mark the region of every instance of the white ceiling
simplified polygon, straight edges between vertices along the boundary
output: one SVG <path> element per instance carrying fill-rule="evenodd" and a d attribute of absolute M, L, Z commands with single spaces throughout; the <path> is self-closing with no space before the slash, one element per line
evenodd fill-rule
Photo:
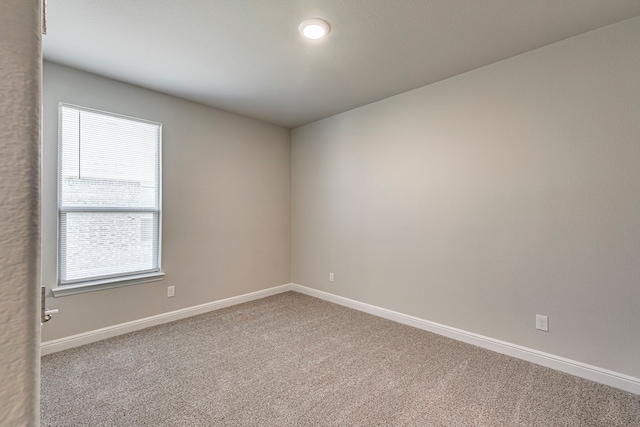
<path fill-rule="evenodd" d="M 594 29 L 640 15 L 640 0 L 199 0 L 48 0 L 48 33 L 42 41 L 45 59 L 287 127 L 294 127 L 434 82 Z M 303 39 L 298 32 L 298 25 L 304 18 L 321 17 L 331 24 L 331 32 L 326 39 L 315 42 Z"/>

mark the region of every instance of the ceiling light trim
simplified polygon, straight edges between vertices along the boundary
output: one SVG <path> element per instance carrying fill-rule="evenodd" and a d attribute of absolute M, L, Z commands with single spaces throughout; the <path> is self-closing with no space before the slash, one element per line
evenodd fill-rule
<path fill-rule="evenodd" d="M 321 19 L 317 18 L 310 18 L 312 19 L 307 19 L 301 22 L 299 26 L 299 32 L 306 38 L 312 40 L 316 40 L 320 39 L 324 37 L 330 32 L 330 28 L 329 24 L 325 21 Z"/>

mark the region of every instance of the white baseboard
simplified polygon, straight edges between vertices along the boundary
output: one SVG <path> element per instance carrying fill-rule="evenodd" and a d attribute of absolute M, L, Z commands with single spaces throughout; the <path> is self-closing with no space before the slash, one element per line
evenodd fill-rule
<path fill-rule="evenodd" d="M 374 315 L 451 338 L 460 341 L 560 371 L 640 395 L 640 379 L 576 361 L 525 347 L 451 327 L 375 306 L 332 294 L 296 284 L 291 284 L 291 290 Z"/>
<path fill-rule="evenodd" d="M 76 347 L 142 329 L 161 324 L 170 322 L 220 309 L 270 296 L 291 290 L 291 283 L 254 292 L 194 306 L 112 326 L 99 329 L 75 335 L 41 343 L 41 355 L 45 355 Z"/>
<path fill-rule="evenodd" d="M 424 330 L 543 366 L 617 388 L 629 392 L 640 395 L 640 379 L 587 364 L 525 347 L 484 336 L 397 312 L 292 283 L 216 301 L 116 325 L 41 343 L 41 354 L 45 355 L 161 324 L 170 322 L 274 295 L 291 290 L 357 310 Z"/>

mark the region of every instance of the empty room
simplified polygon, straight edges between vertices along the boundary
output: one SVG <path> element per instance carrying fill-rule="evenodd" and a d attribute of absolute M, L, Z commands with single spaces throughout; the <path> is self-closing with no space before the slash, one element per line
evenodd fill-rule
<path fill-rule="evenodd" d="M 156 1 L 7 0 L 0 15 L 2 111 L 1 268 L 0 426 L 640 426 L 640 3 L 636 1 L 390 0 Z"/>

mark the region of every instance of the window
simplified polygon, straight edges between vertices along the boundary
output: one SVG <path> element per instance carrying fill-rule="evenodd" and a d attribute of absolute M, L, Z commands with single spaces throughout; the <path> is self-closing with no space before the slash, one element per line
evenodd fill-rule
<path fill-rule="evenodd" d="M 161 124 L 65 104 L 60 104 L 59 168 L 59 208 L 58 295 L 66 290 L 89 286 L 100 288 L 117 286 L 161 278 L 160 232 L 161 228 Z"/>

